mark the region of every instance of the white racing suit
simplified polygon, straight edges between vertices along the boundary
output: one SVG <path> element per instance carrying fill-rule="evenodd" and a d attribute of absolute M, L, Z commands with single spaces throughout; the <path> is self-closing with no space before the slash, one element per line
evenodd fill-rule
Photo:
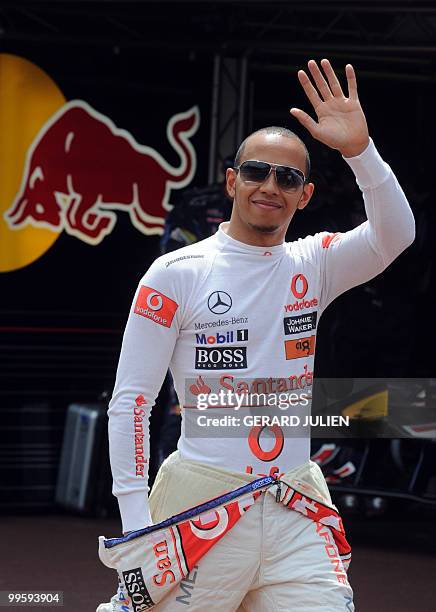
<path fill-rule="evenodd" d="M 202 513 L 201 518 L 185 522 L 172 532 L 162 530 L 120 546 L 116 552 L 104 551 L 101 541 L 100 554 L 103 562 L 113 568 L 121 561 L 127 591 L 133 599 L 130 604 L 135 612 L 152 608 L 157 611 L 178 611 L 189 605 L 189 610 L 217 610 L 229 612 L 236 610 L 281 611 L 293 609 L 294 601 L 300 611 L 319 611 L 354 610 L 352 592 L 346 574 L 351 554 L 337 510 L 333 505 L 321 471 L 316 464 L 310 462 L 282 476 L 279 491 L 275 485 L 262 495 L 255 493 L 249 502 L 239 500 L 239 507 L 246 509 L 239 514 L 237 502 L 211 512 Z M 150 507 L 155 524 L 175 514 L 257 479 L 250 475 L 242 475 L 195 462 L 182 460 L 177 451 L 162 465 L 150 498 Z M 193 550 L 191 529 L 195 537 L 194 548 L 211 547 L 197 563 L 198 550 Z M 146 566 L 143 560 L 147 554 L 152 563 Z M 143 576 L 147 571 L 155 576 Z"/>
<path fill-rule="evenodd" d="M 268 248 L 242 243 L 228 235 L 228 224 L 222 224 L 215 236 L 158 258 L 140 281 L 127 322 L 113 396 L 109 408 L 109 438 L 114 494 L 118 499 L 124 532 L 137 530 L 194 504 L 260 476 L 281 477 L 292 469 L 308 469 L 310 453 L 310 428 L 302 424 L 311 407 L 306 402 L 312 390 L 317 326 L 324 310 L 338 295 L 380 274 L 414 239 L 414 220 L 408 202 L 389 166 L 381 158 L 372 142 L 361 155 L 347 160 L 362 191 L 368 220 L 347 233 L 332 235 L 325 232 Z M 280 506 L 270 494 L 262 495 L 233 529 L 204 556 L 184 587 L 191 595 L 186 600 L 176 599 L 185 593 L 182 586 L 164 598 L 156 609 L 177 610 L 189 604 L 192 610 L 236 610 L 240 605 L 251 610 L 352 610 L 350 587 L 338 580 L 337 561 L 331 544 L 317 528 L 317 523 Z M 178 446 L 184 469 L 170 462 L 163 467 L 148 504 L 149 417 L 169 364 L 182 411 L 182 431 Z M 288 407 L 282 418 L 301 420 L 300 428 L 285 422 L 267 424 L 244 421 L 254 415 L 249 402 L 254 394 L 277 396 L 297 393 L 302 402 Z M 212 397 L 228 391 L 234 399 L 245 394 L 249 400 L 236 411 L 234 406 L 212 405 Z M 216 427 L 213 420 L 223 416 L 241 421 L 241 428 Z M 209 400 L 206 412 L 198 411 L 201 395 Z M 324 483 L 317 490 L 330 503 Z"/>

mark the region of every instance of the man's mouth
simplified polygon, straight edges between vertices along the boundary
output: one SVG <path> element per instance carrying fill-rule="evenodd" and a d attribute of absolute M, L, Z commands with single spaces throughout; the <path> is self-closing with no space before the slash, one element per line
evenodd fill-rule
<path fill-rule="evenodd" d="M 253 200 L 252 203 L 258 207 L 263 209 L 266 210 L 276 210 L 282 208 L 282 207 L 279 203 L 271 201 L 266 200 L 262 200 L 256 199 L 258 200 Z"/>

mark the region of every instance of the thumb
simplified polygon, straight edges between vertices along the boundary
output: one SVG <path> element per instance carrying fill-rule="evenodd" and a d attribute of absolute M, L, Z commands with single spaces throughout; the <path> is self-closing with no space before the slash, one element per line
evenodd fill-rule
<path fill-rule="evenodd" d="M 308 114 L 300 109 L 296 108 L 291 108 L 290 113 L 309 131 L 312 136 L 315 136 L 315 132 L 317 131 L 318 125 Z"/>

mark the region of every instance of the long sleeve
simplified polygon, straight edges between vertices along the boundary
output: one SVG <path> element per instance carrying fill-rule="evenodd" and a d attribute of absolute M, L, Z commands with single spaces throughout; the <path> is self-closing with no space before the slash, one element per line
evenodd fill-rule
<path fill-rule="evenodd" d="M 152 523 L 148 503 L 149 418 L 151 410 L 165 377 L 179 331 L 181 318 L 180 293 L 177 289 L 174 274 L 165 269 L 160 257 L 150 268 L 140 282 L 134 298 L 124 335 L 113 395 L 109 405 L 109 445 L 113 482 L 113 493 L 118 499 L 124 532 L 139 529 Z"/>
<path fill-rule="evenodd" d="M 413 242 L 415 235 L 415 224 L 413 215 L 407 200 L 396 178 L 388 164 L 383 161 L 371 140 L 365 151 L 358 156 L 351 158 L 344 158 L 355 174 L 357 183 L 363 194 L 367 221 L 350 231 L 341 234 L 333 235 L 323 232 L 312 237 L 312 244 L 305 244 L 310 250 L 315 249 L 315 258 L 320 264 L 322 273 L 321 308 L 323 309 L 340 294 L 353 287 L 366 282 L 380 273 L 406 248 Z"/>

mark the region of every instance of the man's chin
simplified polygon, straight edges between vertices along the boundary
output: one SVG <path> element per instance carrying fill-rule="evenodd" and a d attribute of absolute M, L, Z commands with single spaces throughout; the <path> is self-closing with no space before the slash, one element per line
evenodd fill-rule
<path fill-rule="evenodd" d="M 249 223 L 250 227 L 254 230 L 260 233 L 267 234 L 272 234 L 278 231 L 278 230 L 280 226 L 276 225 L 261 225 L 253 224 Z"/>

